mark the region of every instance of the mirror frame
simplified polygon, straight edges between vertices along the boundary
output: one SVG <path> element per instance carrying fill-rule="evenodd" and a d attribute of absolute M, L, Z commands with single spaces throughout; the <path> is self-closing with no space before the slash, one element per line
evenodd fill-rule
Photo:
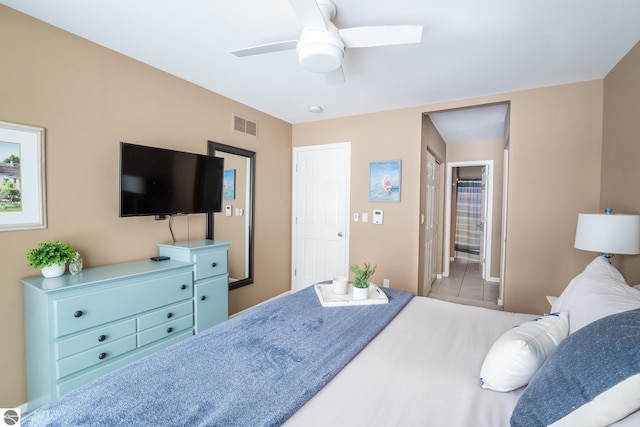
<path fill-rule="evenodd" d="M 208 140 L 208 156 L 215 156 L 216 152 L 221 152 L 246 157 L 250 160 L 248 170 L 249 173 L 248 180 L 250 188 L 250 193 L 245 210 L 246 214 L 250 216 L 248 222 L 248 229 L 246 230 L 248 234 L 248 248 L 247 252 L 248 260 L 248 277 L 241 279 L 229 284 L 229 290 L 239 288 L 254 283 L 254 216 L 255 194 L 255 172 L 256 152 L 232 146 Z M 206 235 L 207 239 L 214 240 L 214 213 L 207 213 L 207 222 Z"/>

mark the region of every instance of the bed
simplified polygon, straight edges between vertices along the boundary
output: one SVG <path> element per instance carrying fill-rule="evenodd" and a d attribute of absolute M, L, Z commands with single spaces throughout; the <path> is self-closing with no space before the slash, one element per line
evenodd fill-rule
<path fill-rule="evenodd" d="M 626 284 L 618 272 L 599 256 L 567 286 L 551 309 L 552 313 L 544 316 L 503 312 L 411 295 L 406 292 L 386 288 L 389 304 L 323 308 L 311 287 L 256 308 L 193 337 L 97 379 L 24 416 L 22 426 L 119 425 L 190 425 L 381 426 L 472 426 L 603 425 L 640 426 L 640 291 Z"/>

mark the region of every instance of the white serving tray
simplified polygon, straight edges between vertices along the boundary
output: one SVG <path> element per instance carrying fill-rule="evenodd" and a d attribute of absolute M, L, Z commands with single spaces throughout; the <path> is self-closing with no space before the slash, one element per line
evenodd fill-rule
<path fill-rule="evenodd" d="M 389 300 L 385 293 L 375 284 L 370 284 L 368 298 L 363 300 L 353 300 L 353 286 L 349 283 L 347 294 L 342 295 L 334 294 L 332 288 L 332 284 L 315 284 L 314 287 L 317 295 L 323 307 L 342 306 L 359 305 L 386 304 Z"/>

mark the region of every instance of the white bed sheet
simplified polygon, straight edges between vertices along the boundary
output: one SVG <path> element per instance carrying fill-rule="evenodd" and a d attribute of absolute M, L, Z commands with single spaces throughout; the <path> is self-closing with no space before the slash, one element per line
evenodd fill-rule
<path fill-rule="evenodd" d="M 536 317 L 536 315 L 511 313 L 470 306 L 466 306 L 424 297 L 415 297 L 375 339 L 325 387 L 286 422 L 285 426 L 335 426 L 408 426 L 451 427 L 460 426 L 493 427 L 508 426 L 511 413 L 524 387 L 506 394 L 482 389 L 479 384 L 479 373 L 485 356 L 496 339 L 511 327 Z"/>

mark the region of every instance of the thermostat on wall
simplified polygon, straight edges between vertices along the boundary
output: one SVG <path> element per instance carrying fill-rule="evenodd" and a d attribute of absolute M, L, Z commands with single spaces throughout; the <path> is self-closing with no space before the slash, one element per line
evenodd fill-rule
<path fill-rule="evenodd" d="M 374 210 L 373 213 L 373 224 L 383 224 L 383 211 L 381 210 Z"/>

